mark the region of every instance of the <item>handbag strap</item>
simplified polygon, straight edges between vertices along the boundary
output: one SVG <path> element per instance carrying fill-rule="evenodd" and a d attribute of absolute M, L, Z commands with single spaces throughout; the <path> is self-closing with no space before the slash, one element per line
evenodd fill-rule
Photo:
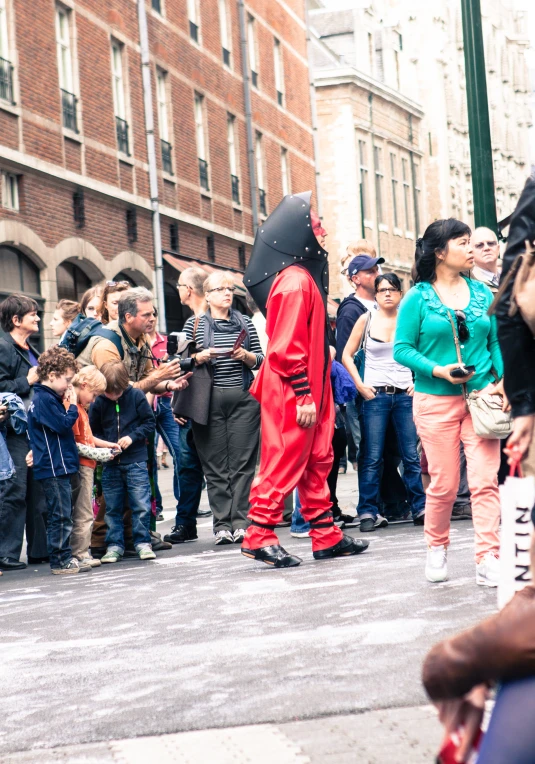
<path fill-rule="evenodd" d="M 433 289 L 437 295 L 439 299 L 446 309 L 447 314 L 452 330 L 453 337 L 456 350 L 457 358 L 458 362 L 461 367 L 464 367 L 458 334 L 456 330 L 450 310 L 444 303 L 442 299 L 440 294 L 434 285 L 431 285 Z M 462 383 L 463 394 L 466 401 L 468 398 L 468 392 L 467 388 L 466 383 Z"/>
<path fill-rule="evenodd" d="M 200 320 L 200 316 L 196 316 L 194 323 L 193 332 L 193 341 L 196 341 L 196 336 Z"/>
<path fill-rule="evenodd" d="M 372 316 L 371 311 L 368 311 L 365 325 L 363 333 L 360 340 L 359 346 L 357 352 L 364 349 L 364 353 L 366 352 L 367 342 L 369 334 Z"/>

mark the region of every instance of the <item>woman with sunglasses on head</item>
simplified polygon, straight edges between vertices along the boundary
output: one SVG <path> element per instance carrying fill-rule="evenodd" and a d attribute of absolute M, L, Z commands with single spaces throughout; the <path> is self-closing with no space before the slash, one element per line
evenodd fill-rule
<path fill-rule="evenodd" d="M 107 281 L 102 291 L 99 308 L 97 312 L 103 325 L 105 325 L 112 321 L 118 320 L 118 305 L 122 292 L 132 289 L 132 285 L 126 281 L 114 282 L 116 281 Z"/>
<path fill-rule="evenodd" d="M 264 358 L 257 332 L 251 320 L 232 308 L 235 284 L 231 274 L 215 271 L 204 281 L 204 291 L 208 308 L 200 318 L 190 317 L 183 327 L 189 340 L 195 340 L 198 350 L 195 356 L 197 365 L 208 363 L 213 367 L 213 382 L 208 422 L 205 426 L 192 421 L 193 436 L 206 479 L 210 505 L 213 513 L 216 544 L 241 543 L 248 525 L 249 494 L 256 466 L 260 424 L 259 404 L 248 391 L 253 379 L 252 370 L 260 367 Z M 240 347 L 233 349 L 242 330 L 246 336 Z"/>
<path fill-rule="evenodd" d="M 417 450 L 417 436 L 413 419 L 413 381 L 411 371 L 395 361 L 393 356 L 394 338 L 399 306 L 402 295 L 402 286 L 397 274 L 388 273 L 377 276 L 375 280 L 375 298 L 379 310 L 366 313 L 359 318 L 352 331 L 343 353 L 342 361 L 352 377 L 362 401 L 361 412 L 362 441 L 359 462 L 359 503 L 357 508 L 361 532 L 370 532 L 389 523 L 385 518 L 378 518 L 378 489 L 387 429 L 391 421 L 396 433 L 404 468 L 403 480 L 406 488 L 414 524 L 424 525 L 425 495 L 422 484 L 420 461 Z M 365 334 L 364 379 L 360 376 L 353 359 Z"/>
<path fill-rule="evenodd" d="M 431 482 L 427 492 L 424 532 L 428 546 L 425 574 L 428 581 L 439 582 L 447 580 L 447 556 L 451 512 L 459 484 L 460 443 L 464 446 L 471 497 L 475 539 L 476 583 L 485 586 L 498 586 L 498 569 L 500 504 L 497 477 L 500 461 L 500 441 L 480 438 L 475 432 L 465 399 L 463 385 L 468 393 L 475 391 L 503 394 L 503 385 L 494 383 L 503 376 L 503 365 L 498 342 L 495 318 L 486 314 L 493 296 L 484 284 L 467 277 L 474 263 L 469 227 L 461 221 L 451 218 L 432 222 L 416 245 L 417 283 L 407 294 L 401 304 L 395 338 L 394 357 L 397 362 L 410 368 L 415 373 L 414 413 L 416 427 L 428 460 Z M 463 364 L 459 363 L 456 346 L 457 338 Z"/>

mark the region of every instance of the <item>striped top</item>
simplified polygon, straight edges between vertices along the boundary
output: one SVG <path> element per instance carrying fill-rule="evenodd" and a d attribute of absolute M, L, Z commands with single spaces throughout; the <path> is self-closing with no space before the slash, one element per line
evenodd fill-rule
<path fill-rule="evenodd" d="M 226 357 L 217 359 L 213 365 L 214 373 L 214 386 L 223 387 L 243 387 L 243 362 Z M 249 350 L 256 355 L 256 363 L 251 369 L 259 369 L 264 359 L 264 356 L 256 329 L 248 316 L 244 317 L 249 332 L 250 344 Z M 239 331 L 228 333 L 221 333 L 216 330 L 214 334 L 214 346 L 218 349 L 228 350 L 232 349 L 239 335 Z M 205 323 L 202 317 L 198 325 L 195 339 L 197 346 L 203 346 Z M 194 315 L 186 321 L 183 330 L 187 336 L 188 340 L 192 340 L 195 320 Z M 215 319 L 216 326 L 230 323 L 223 319 Z"/>

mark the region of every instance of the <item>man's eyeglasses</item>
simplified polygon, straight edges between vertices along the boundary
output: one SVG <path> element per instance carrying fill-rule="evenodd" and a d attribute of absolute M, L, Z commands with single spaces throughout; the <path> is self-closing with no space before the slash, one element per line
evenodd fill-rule
<path fill-rule="evenodd" d="M 206 290 L 210 293 L 211 292 L 215 292 L 222 293 L 226 291 L 233 293 L 237 290 L 235 286 L 220 286 L 222 287 L 217 287 L 210 290 Z"/>
<path fill-rule="evenodd" d="M 492 248 L 498 246 L 498 242 L 494 240 L 493 241 L 481 242 L 475 243 L 474 248 L 478 249 L 482 249 L 486 247 Z"/>
<path fill-rule="evenodd" d="M 378 294 L 395 293 L 399 293 L 400 291 L 399 289 L 395 288 L 379 288 L 376 293 Z"/>
<path fill-rule="evenodd" d="M 130 288 L 132 285 L 127 281 L 118 281 L 120 282 L 112 281 L 106 281 L 105 284 L 107 287 L 122 286 L 126 286 Z"/>
<path fill-rule="evenodd" d="M 457 322 L 458 334 L 460 341 L 467 341 L 470 335 L 466 322 L 466 314 L 461 310 L 455 310 L 454 312 Z"/>

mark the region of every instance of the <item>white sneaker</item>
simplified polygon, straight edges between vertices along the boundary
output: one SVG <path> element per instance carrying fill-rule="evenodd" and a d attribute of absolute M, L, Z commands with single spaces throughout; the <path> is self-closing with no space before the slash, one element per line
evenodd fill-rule
<path fill-rule="evenodd" d="M 497 587 L 499 580 L 499 560 L 492 552 L 488 552 L 480 562 L 476 566 L 476 581 L 477 585 L 491 587 Z"/>
<path fill-rule="evenodd" d="M 295 538 L 307 538 L 311 535 L 309 531 L 290 531 L 290 535 Z"/>
<path fill-rule="evenodd" d="M 428 546 L 425 570 L 426 579 L 430 582 L 436 583 L 445 581 L 448 577 L 447 570 L 447 547 L 444 545 L 434 547 Z"/>
<path fill-rule="evenodd" d="M 233 534 L 228 530 L 220 530 L 215 535 L 215 544 L 217 545 L 234 544 L 234 539 Z"/>
<path fill-rule="evenodd" d="M 384 528 L 388 526 L 389 522 L 385 517 L 378 513 L 375 520 L 374 527 L 377 528 Z"/>
<path fill-rule="evenodd" d="M 246 532 L 245 529 L 236 529 L 233 534 L 233 539 L 234 543 L 240 543 L 243 541 Z"/>

